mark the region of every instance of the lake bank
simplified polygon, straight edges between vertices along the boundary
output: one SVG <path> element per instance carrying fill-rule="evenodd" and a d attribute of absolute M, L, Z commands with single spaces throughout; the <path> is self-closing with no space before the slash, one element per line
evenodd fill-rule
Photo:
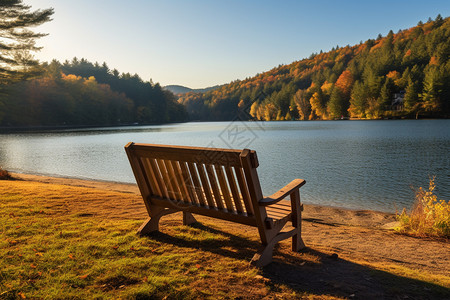
<path fill-rule="evenodd" d="M 111 290 L 116 293 L 123 293 L 138 286 L 150 284 L 150 279 L 163 274 L 176 290 L 186 286 L 186 279 L 194 294 L 199 287 L 214 296 L 219 291 L 226 295 L 249 296 L 257 290 L 256 298 L 273 297 L 281 295 L 288 299 L 304 295 L 313 295 L 321 299 L 339 299 L 356 297 L 362 299 L 389 298 L 444 298 L 450 296 L 450 256 L 450 243 L 444 240 L 430 239 L 420 239 L 399 235 L 382 227 L 392 221 L 393 215 L 367 211 L 355 211 L 306 205 L 303 217 L 303 237 L 308 249 L 300 253 L 291 253 L 289 240 L 282 242 L 275 250 L 273 263 L 244 281 L 245 273 L 254 272 L 248 264 L 259 242 L 255 228 L 199 216 L 201 226 L 191 230 L 181 225 L 181 217 L 178 213 L 161 219 L 161 234 L 151 238 L 138 238 L 134 233 L 147 216 L 143 202 L 134 185 L 19 174 L 22 180 L 0 182 L 0 193 L 4 198 L 13 195 L 21 200 L 20 204 L 8 205 L 2 202 L 2 209 L 13 208 L 22 212 L 5 213 L 5 221 L 24 216 L 21 225 L 27 225 L 34 218 L 49 218 L 59 229 L 45 228 L 38 246 L 28 245 L 30 238 L 21 239 L 18 231 L 27 230 L 15 223 L 3 228 L 15 239 L 8 255 L 13 255 L 18 242 L 23 256 L 29 247 L 38 270 L 42 259 L 47 257 L 47 249 L 58 241 L 49 238 L 54 230 L 65 236 L 64 221 L 72 224 L 93 222 L 94 226 L 90 231 L 96 232 L 101 229 L 97 242 L 108 245 L 106 254 L 99 252 L 101 248 L 92 246 L 83 250 L 74 244 L 67 260 L 57 263 L 68 271 L 79 266 L 78 259 L 87 269 L 86 260 L 92 265 L 105 259 L 118 262 L 125 259 L 125 254 L 112 258 L 105 258 L 115 245 L 103 237 L 111 230 L 116 237 L 127 235 L 127 242 L 118 248 L 128 256 L 137 255 L 132 264 L 136 264 L 147 256 L 152 259 L 153 264 L 167 256 L 180 255 L 189 259 L 190 272 L 183 269 L 186 263 L 177 265 L 178 271 L 160 274 L 148 267 L 142 267 L 146 272 L 141 274 L 149 281 L 134 280 L 131 285 L 123 278 L 123 288 Z M 96 287 L 102 289 L 96 282 L 104 283 L 103 274 L 113 272 L 103 266 L 102 272 L 76 269 L 84 285 L 83 294 Z M 71 228 L 70 235 L 89 243 L 88 238 Z M 217 273 L 223 263 L 234 271 L 225 275 Z M 39 287 L 42 279 L 52 276 L 45 271 L 32 284 Z M 60 289 L 81 293 L 80 289 L 73 289 L 69 285 Z M 214 235 L 203 242 L 205 232 Z M 132 227 L 121 228 L 126 222 L 132 222 Z M 206 276 L 195 276 L 198 269 Z M 202 257 L 191 258 L 195 252 Z M 218 236 L 227 237 L 218 242 Z M 171 276 L 182 281 L 177 283 Z M 31 249 L 37 249 L 37 255 Z"/>

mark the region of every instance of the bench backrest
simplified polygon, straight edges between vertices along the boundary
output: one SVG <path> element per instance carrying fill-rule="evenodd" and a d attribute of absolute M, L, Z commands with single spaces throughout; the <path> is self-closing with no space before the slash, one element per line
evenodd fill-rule
<path fill-rule="evenodd" d="M 207 148 L 128 143 L 125 147 L 139 188 L 148 208 L 150 203 L 145 201 L 167 201 L 173 204 L 180 204 L 184 207 L 193 206 L 209 210 L 213 210 L 255 219 L 261 218 L 257 203 L 263 197 L 256 170 L 258 163 L 256 152 L 246 149 L 240 150 Z"/>

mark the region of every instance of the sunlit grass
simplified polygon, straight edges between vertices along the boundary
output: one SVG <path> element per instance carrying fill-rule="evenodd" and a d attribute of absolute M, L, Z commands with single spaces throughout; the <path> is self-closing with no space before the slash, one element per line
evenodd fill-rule
<path fill-rule="evenodd" d="M 182 226 L 180 218 L 166 218 L 162 225 L 162 233 L 149 237 L 139 237 L 136 233 L 144 218 L 132 219 L 115 214 L 117 203 L 128 206 L 140 200 L 138 195 L 97 189 L 22 181 L 0 181 L 0 299 L 40 298 L 55 299 L 136 299 L 143 298 L 168 299 L 272 298 L 341 299 L 335 295 L 316 294 L 294 288 L 285 282 L 273 282 L 265 277 L 264 271 L 250 266 L 249 261 L 258 244 L 257 236 L 248 238 L 237 230 L 230 234 L 210 222 L 204 225 Z M 439 287 L 449 287 L 449 277 L 435 275 L 401 266 L 358 262 L 375 271 L 377 280 L 389 279 L 394 275 L 430 283 Z M 289 241 L 280 245 L 276 258 L 288 264 L 300 265 L 314 272 L 321 272 L 323 258 L 313 251 L 291 255 Z M 110 208 L 111 219 L 88 209 L 92 205 L 100 213 Z"/>
<path fill-rule="evenodd" d="M 202 298 L 210 296 L 231 295 L 238 296 L 239 291 L 234 292 L 230 286 L 222 284 L 222 280 L 232 280 L 234 284 L 244 286 L 251 285 L 264 291 L 264 283 L 254 281 L 254 277 L 258 274 L 258 270 L 250 266 L 246 258 L 238 259 L 208 254 L 201 250 L 189 247 L 184 248 L 150 238 L 141 238 L 135 234 L 142 220 L 109 220 L 91 216 L 81 217 L 76 214 L 64 215 L 42 205 L 49 194 L 54 200 L 58 195 L 59 186 L 53 185 L 40 185 L 46 190 L 43 194 L 29 188 L 38 184 L 20 182 L 25 194 L 34 195 L 24 197 L 15 182 L 8 182 L 9 187 L 1 188 L 0 225 L 1 230 L 0 251 L 0 299 L 33 298 L 131 298 L 148 297 L 163 298 L 167 296 L 174 298 Z M 227 239 L 225 236 L 197 228 L 178 225 L 166 229 L 167 233 L 177 238 L 196 243 L 220 243 Z M 63 196 L 65 190 L 61 189 L 58 196 Z"/>
<path fill-rule="evenodd" d="M 438 200 L 437 196 L 434 193 L 435 186 L 434 177 L 431 177 L 429 183 L 429 188 L 425 189 L 421 187 L 416 191 L 416 201 L 411 213 L 408 214 L 405 209 L 397 217 L 400 223 L 399 227 L 395 228 L 400 232 L 417 236 L 425 236 L 450 237 L 450 201 Z"/>

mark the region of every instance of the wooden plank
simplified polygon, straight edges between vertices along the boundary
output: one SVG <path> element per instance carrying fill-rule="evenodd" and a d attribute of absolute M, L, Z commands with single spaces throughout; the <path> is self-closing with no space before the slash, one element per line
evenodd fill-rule
<path fill-rule="evenodd" d="M 249 149 L 244 149 L 240 155 L 241 161 L 242 166 L 249 191 L 251 201 L 253 205 L 258 231 L 263 245 L 267 245 L 268 243 L 277 233 L 275 230 L 269 230 L 266 227 L 265 221 L 267 217 L 266 209 L 258 204 L 258 203 L 263 197 L 258 175 L 256 169 L 258 165 L 258 161 L 256 155 L 256 153 L 252 153 Z"/>
<path fill-rule="evenodd" d="M 202 202 L 197 198 L 195 185 L 192 181 L 192 178 L 186 165 L 186 162 L 185 162 L 180 161 L 179 164 L 184 182 L 186 188 L 189 196 L 192 200 L 193 203 L 199 203 L 199 201 L 202 206 Z"/>
<path fill-rule="evenodd" d="M 227 210 L 231 212 L 236 211 L 233 206 L 233 203 L 231 197 L 230 191 L 228 187 L 227 181 L 225 177 L 225 174 L 223 170 L 222 166 L 217 165 L 213 165 L 216 172 L 220 187 L 220 190 L 225 201 L 225 203 Z"/>
<path fill-rule="evenodd" d="M 217 207 L 220 209 L 224 209 L 224 205 L 218 184 L 214 170 L 212 166 L 213 165 L 205 165 L 206 170 L 211 187 L 214 195 L 214 199 Z"/>
<path fill-rule="evenodd" d="M 163 179 L 163 185 L 165 186 L 168 193 L 168 199 L 176 200 L 176 196 L 174 192 L 173 188 L 170 181 L 169 175 L 165 167 L 164 161 L 160 159 L 156 159 L 156 162 L 158 166 Z"/>
<path fill-rule="evenodd" d="M 181 194 L 181 200 L 186 203 L 196 204 L 195 199 L 193 200 L 189 197 L 184 181 L 182 176 L 180 167 L 179 166 L 177 161 L 170 161 L 171 169 L 173 170 L 178 186 L 178 188 Z"/>
<path fill-rule="evenodd" d="M 144 173 L 143 168 L 141 161 L 135 154 L 132 148 L 134 143 L 128 143 L 125 147 L 125 149 L 134 175 L 145 205 L 149 216 L 151 212 L 150 209 L 149 197 L 150 197 L 152 192 L 149 188 L 148 182 Z"/>
<path fill-rule="evenodd" d="M 207 201 L 209 207 L 214 208 L 216 207 L 213 197 L 211 193 L 211 189 L 209 185 L 206 173 L 203 167 L 203 165 L 197 165 L 196 171 L 197 169 L 202 185 L 203 194 L 204 194 Z M 194 171 L 195 174 L 195 168 L 193 164 L 192 163 L 188 163 L 189 168 L 191 171 L 191 175 Z M 194 167 L 194 170 L 191 170 L 191 166 Z"/>
<path fill-rule="evenodd" d="M 224 210 L 221 210 L 189 205 L 181 202 L 177 205 L 177 209 L 188 212 L 214 218 L 225 220 L 237 223 L 251 226 L 256 227 L 256 221 L 254 216 L 248 216 L 245 214 L 231 213 Z M 174 203 L 166 200 L 155 197 L 151 197 L 150 201 L 156 205 L 167 208 L 174 208 Z"/>
<path fill-rule="evenodd" d="M 245 213 L 244 209 L 242 205 L 242 200 L 240 196 L 238 188 L 236 183 L 236 179 L 233 173 L 232 167 L 225 167 L 225 171 L 227 176 L 228 181 L 231 191 L 233 200 L 236 210 L 240 213 Z"/>
<path fill-rule="evenodd" d="M 198 177 L 197 172 L 193 163 L 187 163 L 189 170 L 187 170 L 187 172 L 192 181 L 195 194 L 197 197 L 197 203 L 198 203 L 202 206 L 206 206 L 207 204 L 205 200 L 205 195 L 204 197 L 202 186 Z"/>
<path fill-rule="evenodd" d="M 136 152 L 138 156 L 146 157 L 150 157 L 158 159 L 163 159 L 196 163 L 212 164 L 216 163 L 221 165 L 232 166 L 240 166 L 240 162 L 239 155 L 241 151 L 237 150 L 209 148 L 193 147 L 168 146 L 162 145 L 135 144 L 134 143 L 133 148 Z"/>
<path fill-rule="evenodd" d="M 170 160 L 163 160 L 164 165 L 169 176 L 169 183 L 168 181 L 169 186 L 171 186 L 173 192 L 176 200 L 183 200 L 182 194 L 180 188 L 179 189 L 180 183 L 179 184 L 178 181 L 174 171 Z"/>
<path fill-rule="evenodd" d="M 153 171 L 153 173 L 155 176 L 156 181 L 163 196 L 164 197 L 168 199 L 169 199 L 169 195 L 166 187 L 163 181 L 162 174 L 160 173 L 158 165 L 155 159 L 150 159 L 149 161 Z"/>
<path fill-rule="evenodd" d="M 250 196 L 248 191 L 247 184 L 245 180 L 242 168 L 235 168 L 236 173 L 236 177 L 240 188 L 242 197 L 247 214 L 255 215 L 254 214 L 253 205 L 250 199 Z"/>
<path fill-rule="evenodd" d="M 151 167 L 149 159 L 145 158 L 141 158 L 141 162 L 145 172 L 152 194 L 162 197 L 163 197 L 163 195 L 159 188 L 158 184 L 157 184 L 155 175 L 153 173 L 152 167 Z"/>

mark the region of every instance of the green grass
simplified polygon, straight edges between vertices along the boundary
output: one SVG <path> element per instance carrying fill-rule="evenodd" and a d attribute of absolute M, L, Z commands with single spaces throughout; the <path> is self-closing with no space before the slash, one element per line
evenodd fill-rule
<path fill-rule="evenodd" d="M 221 293 L 217 283 L 210 287 L 199 285 L 197 281 L 207 278 L 213 278 L 220 282 L 218 274 L 226 278 L 232 276 L 237 283 L 252 280 L 257 274 L 257 270 L 248 266 L 248 261 L 222 258 L 222 266 L 208 267 L 211 256 L 196 250 L 187 248 L 182 250 L 175 245 L 163 243 L 151 238 L 140 238 L 135 233 L 141 222 L 130 220 L 111 221 L 90 217 L 55 215 L 41 206 L 31 205 L 19 195 L 2 196 L 1 209 L 2 216 L 1 221 L 0 263 L 2 267 L 0 271 L 0 299 L 15 299 L 19 297 L 61 299 L 110 298 L 130 298 L 149 297 L 162 298 L 168 295 L 177 298 L 195 298 Z M 171 233 L 186 240 L 216 242 L 225 241 L 227 237 L 196 228 L 175 225 Z M 225 287 L 223 294 L 233 293 Z"/>
<path fill-rule="evenodd" d="M 274 298 L 297 299 L 341 299 L 349 296 L 342 291 L 359 286 L 354 281 L 375 270 L 374 280 L 381 283 L 380 290 L 388 288 L 395 281 L 400 291 L 393 294 L 408 294 L 409 286 L 416 286 L 427 293 L 429 289 L 438 295 L 445 294 L 444 288 L 450 286 L 448 276 L 437 276 L 393 264 L 360 262 L 347 260 L 337 261 L 329 259 L 329 252 L 317 248 L 303 253 L 291 253 L 289 241 L 281 244 L 275 254 L 276 263 L 261 270 L 248 265 L 259 244 L 257 235 L 245 233 L 245 229 L 238 226 L 230 228 L 216 227 L 213 219 L 202 223 L 205 225 L 181 226 L 181 216 L 166 216 L 161 224 L 161 232 L 148 237 L 140 237 L 135 233 L 143 221 L 125 218 L 126 211 L 120 211 L 120 207 L 131 206 L 139 200 L 137 195 L 96 189 L 30 182 L 18 181 L 0 181 L 0 299 L 164 299 L 235 299 Z M 340 282 L 345 287 L 335 291 L 326 286 L 326 281 Z M 340 272 L 340 265 L 347 268 L 343 276 L 334 276 L 333 272 Z M 296 279 L 297 273 L 306 276 L 305 280 Z M 413 296 L 422 294 L 414 291 Z"/>

